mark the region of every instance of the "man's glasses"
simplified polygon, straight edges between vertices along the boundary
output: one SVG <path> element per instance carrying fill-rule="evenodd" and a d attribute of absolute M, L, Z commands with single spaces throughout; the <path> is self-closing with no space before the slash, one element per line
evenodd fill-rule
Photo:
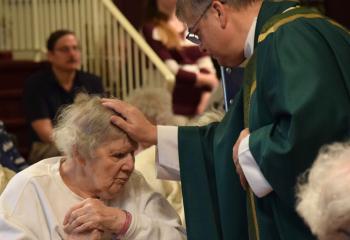
<path fill-rule="evenodd" d="M 350 239 L 350 232 L 347 230 L 342 228 L 338 230 L 338 232 L 348 237 L 346 238 L 349 239 Z"/>
<path fill-rule="evenodd" d="M 58 51 L 62 53 L 66 53 L 65 54 L 70 52 L 72 50 L 74 52 L 79 52 L 81 50 L 80 46 L 73 46 L 71 47 L 66 46 L 62 47 L 54 49 L 54 51 Z"/>
<path fill-rule="evenodd" d="M 194 29 L 196 28 L 200 21 L 209 9 L 211 6 L 212 2 L 210 2 L 203 12 L 195 22 L 193 26 L 188 29 L 188 34 L 186 35 L 186 39 L 194 43 L 195 44 L 200 45 L 201 43 L 201 41 L 198 35 L 196 33 L 195 35 Z"/>

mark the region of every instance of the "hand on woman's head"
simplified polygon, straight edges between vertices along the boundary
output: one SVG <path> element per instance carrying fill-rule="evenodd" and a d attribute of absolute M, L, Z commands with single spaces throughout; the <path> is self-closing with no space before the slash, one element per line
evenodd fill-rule
<path fill-rule="evenodd" d="M 135 141 L 141 144 L 146 147 L 148 147 L 157 143 L 157 130 L 156 126 L 151 123 L 144 115 L 142 112 L 135 107 L 125 102 L 115 99 L 102 99 L 102 104 L 107 107 L 119 114 L 114 114 L 111 119 L 112 123 L 122 129 Z"/>

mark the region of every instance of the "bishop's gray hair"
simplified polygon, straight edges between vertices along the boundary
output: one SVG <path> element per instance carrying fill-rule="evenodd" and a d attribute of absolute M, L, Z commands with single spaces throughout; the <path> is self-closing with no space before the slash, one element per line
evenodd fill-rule
<path fill-rule="evenodd" d="M 176 9 L 176 14 L 179 19 L 183 21 L 191 14 L 191 16 L 200 16 L 200 15 L 205 9 L 213 0 L 177 0 Z M 253 3 L 262 0 L 221 0 L 220 2 L 227 4 L 227 5 L 232 7 L 239 8 L 245 7 Z"/>

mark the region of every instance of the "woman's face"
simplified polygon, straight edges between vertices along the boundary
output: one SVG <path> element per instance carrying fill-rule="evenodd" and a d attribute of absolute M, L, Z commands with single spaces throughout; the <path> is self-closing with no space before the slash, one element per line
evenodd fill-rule
<path fill-rule="evenodd" d="M 105 200 L 113 199 L 126 183 L 134 169 L 134 152 L 136 148 L 128 139 L 118 139 L 104 144 L 97 148 L 91 160 L 85 162 L 85 166 L 83 166 L 85 173 L 92 189 L 91 190 L 94 195 Z"/>

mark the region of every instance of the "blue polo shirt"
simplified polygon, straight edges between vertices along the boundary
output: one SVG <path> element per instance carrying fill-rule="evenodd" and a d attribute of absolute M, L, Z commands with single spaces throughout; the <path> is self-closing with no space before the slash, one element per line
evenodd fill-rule
<path fill-rule="evenodd" d="M 98 76 L 81 71 L 77 71 L 76 76 L 74 80 L 72 89 L 69 92 L 60 86 L 51 68 L 47 68 L 32 75 L 26 80 L 24 90 L 24 96 L 23 98 L 26 117 L 30 128 L 30 136 L 31 142 L 40 141 L 39 137 L 32 128 L 30 123 L 36 120 L 48 118 L 52 120 L 54 125 L 57 114 L 61 107 L 73 103 L 75 96 L 80 92 L 84 92 L 90 94 L 94 94 L 103 95 L 104 92 L 101 79 Z"/>

